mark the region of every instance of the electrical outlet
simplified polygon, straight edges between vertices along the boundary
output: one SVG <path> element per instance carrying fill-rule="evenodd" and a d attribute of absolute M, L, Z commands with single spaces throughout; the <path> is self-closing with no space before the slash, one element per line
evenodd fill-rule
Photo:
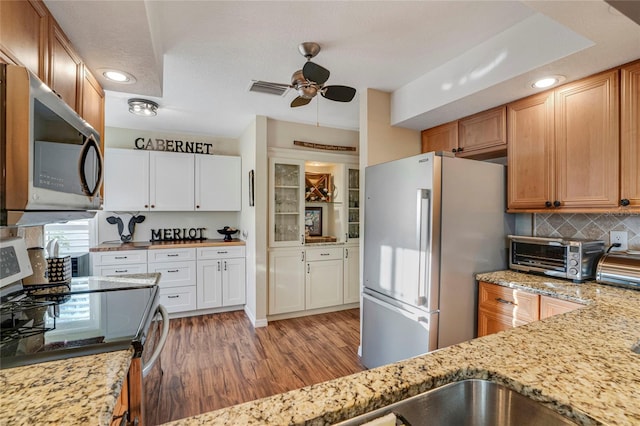
<path fill-rule="evenodd" d="M 618 243 L 621 247 L 615 247 L 610 251 L 626 251 L 628 248 L 628 240 L 627 242 L 628 235 L 627 231 L 610 231 L 610 244 Z"/>

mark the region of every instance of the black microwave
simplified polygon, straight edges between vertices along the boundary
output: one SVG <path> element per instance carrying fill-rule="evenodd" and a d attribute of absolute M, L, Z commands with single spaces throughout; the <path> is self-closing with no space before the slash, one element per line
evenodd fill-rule
<path fill-rule="evenodd" d="M 598 240 L 554 238 L 548 237 L 534 237 L 509 235 L 509 268 L 517 271 L 538 273 L 554 277 L 569 279 L 578 282 L 594 279 L 597 263 L 600 258 L 604 253 L 604 241 Z"/>

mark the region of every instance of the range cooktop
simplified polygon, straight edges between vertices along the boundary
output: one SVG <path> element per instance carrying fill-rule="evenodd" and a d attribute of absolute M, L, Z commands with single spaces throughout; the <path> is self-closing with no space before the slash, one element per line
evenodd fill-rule
<path fill-rule="evenodd" d="M 126 349 L 133 345 L 136 352 L 141 351 L 146 332 L 158 305 L 159 291 L 154 280 L 144 277 L 112 277 L 82 277 L 72 279 L 71 284 L 28 286 L 4 297 L 0 304 L 0 369 L 8 368 L 65 358 Z"/>

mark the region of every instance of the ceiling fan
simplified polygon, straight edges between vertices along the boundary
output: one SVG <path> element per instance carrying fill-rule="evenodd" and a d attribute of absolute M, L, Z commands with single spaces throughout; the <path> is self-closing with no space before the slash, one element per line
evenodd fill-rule
<path fill-rule="evenodd" d="M 291 103 L 290 107 L 297 107 L 307 105 L 318 93 L 322 96 L 330 100 L 341 102 L 350 102 L 354 97 L 356 93 L 355 89 L 351 87 L 340 85 L 333 85 L 325 86 L 324 84 L 328 79 L 331 73 L 327 69 L 311 61 L 321 50 L 319 44 L 312 42 L 303 42 L 298 47 L 299 51 L 307 60 L 302 69 L 293 73 L 290 84 L 263 82 L 255 82 L 265 86 L 270 86 L 274 88 L 280 88 L 284 90 L 291 88 L 295 89 L 298 95 Z"/>

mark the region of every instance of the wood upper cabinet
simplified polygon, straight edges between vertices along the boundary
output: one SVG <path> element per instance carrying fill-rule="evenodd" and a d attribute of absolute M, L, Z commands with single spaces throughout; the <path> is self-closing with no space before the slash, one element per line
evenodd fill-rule
<path fill-rule="evenodd" d="M 554 199 L 553 179 L 554 141 L 554 91 L 548 91 L 512 103 L 507 106 L 508 125 L 508 205 L 510 209 L 530 209 L 543 208 Z"/>
<path fill-rule="evenodd" d="M 51 89 L 76 111 L 80 112 L 79 94 L 82 80 L 81 76 L 82 72 L 82 64 L 80 58 L 72 47 L 70 42 L 57 23 L 51 18 L 50 23 L 49 46 L 49 73 L 48 84 Z"/>
<path fill-rule="evenodd" d="M 0 58 L 3 62 L 25 66 L 42 80 L 47 82 L 48 30 L 48 11 L 41 1 L 0 1 Z"/>
<path fill-rule="evenodd" d="M 458 125 L 458 144 L 457 155 L 462 157 L 471 156 L 476 156 L 482 153 L 491 152 L 493 153 L 500 150 L 506 150 L 507 146 L 506 121 L 506 106 L 500 106 L 459 120 Z"/>
<path fill-rule="evenodd" d="M 612 70 L 572 83 L 555 90 L 556 191 L 556 197 L 563 207 L 577 207 L 616 208 L 619 202 L 619 99 L 618 70 Z"/>
<path fill-rule="evenodd" d="M 620 198 L 620 172 L 619 159 L 620 151 L 619 128 L 619 87 L 618 70 L 612 70 L 536 95 L 508 104 L 508 177 L 508 211 L 538 211 L 571 212 L 607 211 L 618 207 Z"/>
<path fill-rule="evenodd" d="M 458 144 L 458 120 L 428 129 L 421 131 L 422 145 L 422 152 L 442 151 L 453 152 L 457 152 Z"/>
<path fill-rule="evenodd" d="M 620 135 L 621 157 L 621 206 L 640 207 L 640 61 L 622 67 L 621 72 L 621 130 Z"/>
<path fill-rule="evenodd" d="M 507 140 L 506 135 L 506 106 L 501 106 L 483 112 L 422 131 L 422 152 L 443 151 L 456 153 L 456 156 L 477 159 L 483 159 L 499 157 L 506 155 Z"/>
<path fill-rule="evenodd" d="M 82 71 L 83 76 L 81 88 L 81 105 L 80 114 L 101 136 L 101 150 L 104 154 L 104 99 L 105 95 L 103 89 L 95 78 L 90 72 L 87 67 L 83 65 Z"/>

